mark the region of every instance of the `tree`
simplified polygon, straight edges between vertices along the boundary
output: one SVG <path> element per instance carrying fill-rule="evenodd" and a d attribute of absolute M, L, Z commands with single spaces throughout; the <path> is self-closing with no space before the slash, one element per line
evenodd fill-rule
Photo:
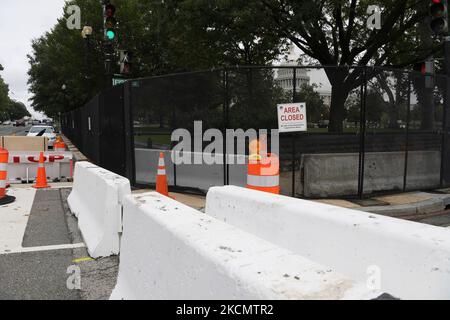
<path fill-rule="evenodd" d="M 428 13 L 417 1 L 409 0 L 383 0 L 376 3 L 381 7 L 382 21 L 381 29 L 368 30 L 366 25 L 368 1 L 361 1 L 353 0 L 349 1 L 339 0 L 320 1 L 274 0 L 262 0 L 262 8 L 273 20 L 277 27 L 278 34 L 288 39 L 298 47 L 306 55 L 325 66 L 332 66 L 325 69 L 328 78 L 332 86 L 332 92 L 330 116 L 330 131 L 343 132 L 344 105 L 349 93 L 365 79 L 361 68 L 346 68 L 353 65 L 362 66 L 388 66 L 400 68 L 405 67 L 422 60 L 437 50 L 437 42 L 431 47 L 422 43 L 418 33 L 417 24 L 425 19 Z M 377 74 L 372 72 L 371 77 Z"/>
<path fill-rule="evenodd" d="M 306 102 L 308 122 L 317 123 L 321 120 L 328 118 L 329 110 L 324 104 L 322 99 L 319 94 L 316 90 L 318 86 L 316 84 L 310 85 L 305 83 L 301 85 L 299 92 L 296 94 L 297 101 Z"/>
<path fill-rule="evenodd" d="M 8 114 L 10 115 L 10 119 L 21 119 L 26 116 L 30 117 L 31 115 L 26 108 L 25 104 L 21 102 L 13 100 L 11 100 L 11 102 L 7 109 Z"/>
<path fill-rule="evenodd" d="M 229 65 L 256 64 L 267 64 L 283 51 L 285 39 L 272 32 L 271 20 L 257 10 L 259 1 L 189 0 L 143 1 L 137 0 L 114 0 L 117 10 L 119 47 L 134 52 L 133 78 L 187 71 L 193 71 L 217 68 Z M 78 30 L 67 30 L 65 18 L 60 18 L 52 30 L 33 42 L 32 47 L 33 51 L 29 56 L 29 82 L 30 90 L 33 94 L 32 105 L 37 111 L 43 111 L 50 116 L 80 107 L 93 97 L 87 92 L 97 93 L 109 85 L 105 81 L 102 48 L 103 38 L 102 29 L 103 21 L 99 0 L 73 0 L 66 2 L 65 7 L 72 4 L 79 5 L 83 14 L 83 24 L 92 25 L 94 32 L 91 38 L 91 63 L 92 69 L 91 80 L 88 84 L 85 78 L 84 43 Z M 66 94 L 60 89 L 64 83 L 67 87 Z M 89 91 L 87 85 L 92 87 Z"/>
<path fill-rule="evenodd" d="M 10 99 L 9 94 L 9 90 L 8 86 L 5 82 L 0 75 L 0 121 L 19 119 L 23 118 L 25 116 L 30 116 L 30 115 L 25 106 L 22 102 L 20 102 Z M 0 64 L 0 71 L 4 70 Z"/>

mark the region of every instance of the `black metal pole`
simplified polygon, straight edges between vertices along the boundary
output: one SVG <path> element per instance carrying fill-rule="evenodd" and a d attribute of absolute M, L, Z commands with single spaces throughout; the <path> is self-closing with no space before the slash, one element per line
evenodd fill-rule
<path fill-rule="evenodd" d="M 410 117 L 410 113 L 411 109 L 410 105 L 411 89 L 411 73 L 408 73 L 408 82 L 407 111 L 406 118 L 405 147 L 404 169 L 403 190 L 404 193 L 406 191 L 407 181 L 408 160 L 409 150 L 409 139 Z"/>
<path fill-rule="evenodd" d="M 449 147 L 450 139 L 450 73 L 450 36 L 446 36 L 444 39 L 443 47 L 444 46 L 445 74 L 445 90 L 444 97 L 443 120 L 442 130 L 441 153 L 440 183 L 441 187 L 443 187 L 450 185 L 450 145 Z"/>
<path fill-rule="evenodd" d="M 92 90 L 91 73 L 90 52 L 90 36 L 86 36 L 85 41 L 85 66 L 86 70 L 85 73 L 85 77 L 87 93 L 87 100 L 89 101 L 92 96 Z"/>
<path fill-rule="evenodd" d="M 363 68 L 363 82 L 361 85 L 361 92 L 360 115 L 360 142 L 359 161 L 358 184 L 358 198 L 361 199 L 363 198 L 364 188 L 364 173 L 365 151 L 365 140 L 366 118 L 366 101 L 367 79 L 366 73 L 367 67 Z"/>
<path fill-rule="evenodd" d="M 292 197 L 295 197 L 295 173 L 296 165 L 295 167 L 296 153 L 296 132 L 292 132 L 292 160 Z M 297 90 L 296 83 L 296 78 L 297 80 L 296 74 L 296 70 L 297 70 L 294 66 L 293 71 L 293 91 L 292 102 L 295 103 L 296 101 L 296 88 Z"/>
<path fill-rule="evenodd" d="M 223 72 L 224 90 L 225 97 L 224 95 L 224 102 L 223 115 L 224 119 L 223 126 L 224 126 L 223 133 L 223 159 L 224 163 L 223 167 L 224 181 L 224 185 L 229 185 L 229 166 L 227 156 L 228 156 L 227 151 L 227 142 L 228 144 L 227 138 L 226 131 L 228 127 L 229 115 L 228 116 L 229 110 L 229 83 L 228 70 L 224 68 Z M 234 155 L 234 149 L 233 152 Z"/>

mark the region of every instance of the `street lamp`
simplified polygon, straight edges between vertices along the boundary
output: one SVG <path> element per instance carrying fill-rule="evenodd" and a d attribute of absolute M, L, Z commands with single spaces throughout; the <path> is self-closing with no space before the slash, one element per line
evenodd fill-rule
<path fill-rule="evenodd" d="M 68 110 L 67 105 L 67 100 L 66 91 L 67 87 L 66 84 L 63 84 L 61 87 L 63 93 L 64 101 L 64 111 L 67 111 Z"/>
<path fill-rule="evenodd" d="M 85 39 L 89 38 L 92 34 L 93 32 L 93 28 L 89 26 L 84 26 L 81 33 L 83 38 Z"/>

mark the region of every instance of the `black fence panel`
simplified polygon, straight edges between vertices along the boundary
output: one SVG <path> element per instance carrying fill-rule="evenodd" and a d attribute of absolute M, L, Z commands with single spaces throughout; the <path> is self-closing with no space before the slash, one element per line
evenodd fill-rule
<path fill-rule="evenodd" d="M 160 152 L 164 154 L 170 187 L 196 189 L 204 192 L 214 185 L 246 185 L 248 156 L 253 152 L 248 147 L 253 139 L 266 140 L 269 152 L 277 153 L 280 163 L 280 188 L 283 195 L 307 198 L 342 197 L 361 198 L 373 195 L 400 191 L 432 189 L 450 185 L 450 120 L 450 112 L 444 108 L 448 84 L 447 77 L 439 75 L 432 77 L 413 72 L 374 67 L 328 67 L 282 65 L 270 67 L 236 67 L 210 71 L 175 74 L 131 80 L 127 83 L 104 91 L 83 107 L 61 116 L 62 130 L 94 163 L 127 177 L 136 185 L 154 186 Z M 278 133 L 277 112 L 280 104 L 306 103 L 308 127 L 306 132 Z M 243 148 L 239 148 L 238 131 L 244 134 Z M 257 136 L 250 135 L 252 129 Z"/>
<path fill-rule="evenodd" d="M 104 168 L 121 175 L 125 175 L 125 169 L 126 165 L 125 156 L 125 134 L 124 117 L 123 86 L 116 86 L 105 91 L 96 96 L 84 106 L 61 116 L 62 128 L 63 133 L 67 136 L 90 161 Z"/>
<path fill-rule="evenodd" d="M 123 84 L 109 89 L 104 92 L 100 96 L 98 126 L 99 124 L 98 141 L 99 158 L 98 161 L 99 165 L 107 169 L 120 175 L 125 176 L 126 169 L 125 150 L 125 126 L 124 121 Z"/>

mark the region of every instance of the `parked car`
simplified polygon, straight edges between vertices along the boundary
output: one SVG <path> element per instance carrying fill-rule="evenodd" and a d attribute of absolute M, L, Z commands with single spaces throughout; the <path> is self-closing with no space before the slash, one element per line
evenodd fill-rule
<path fill-rule="evenodd" d="M 1 124 L 6 125 L 11 125 L 11 121 L 9 120 L 5 121 Z"/>
<path fill-rule="evenodd" d="M 26 126 L 25 121 L 22 119 L 18 120 L 16 120 L 14 125 L 17 127 L 22 126 Z"/>
<path fill-rule="evenodd" d="M 27 135 L 28 137 L 43 136 L 48 138 L 48 146 L 52 148 L 56 140 L 56 130 L 51 126 L 44 126 L 40 125 L 42 126 L 32 126 L 28 132 Z"/>
<path fill-rule="evenodd" d="M 32 123 L 32 125 L 39 125 L 40 123 L 40 121 L 38 120 L 33 120 Z"/>

